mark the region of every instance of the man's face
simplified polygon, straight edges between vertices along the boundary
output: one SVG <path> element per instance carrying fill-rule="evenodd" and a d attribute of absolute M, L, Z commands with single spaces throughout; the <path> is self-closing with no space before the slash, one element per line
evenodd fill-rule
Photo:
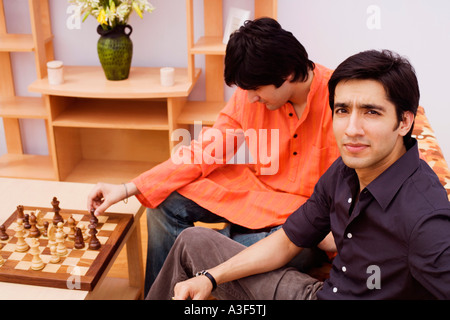
<path fill-rule="evenodd" d="M 412 124 L 413 118 L 412 113 L 406 112 L 402 121 L 398 123 L 395 105 L 387 99 L 385 90 L 381 83 L 373 80 L 348 80 L 338 84 L 335 91 L 335 101 L 333 117 L 333 130 L 343 160 L 346 165 L 357 170 L 358 174 L 363 173 L 380 174 L 396 161 L 404 152 L 403 136 L 408 132 Z"/>
<path fill-rule="evenodd" d="M 248 90 L 248 100 L 250 103 L 259 102 L 265 104 L 268 109 L 272 111 L 278 109 L 288 102 L 292 94 L 292 83 L 289 81 L 285 81 L 278 89 L 273 85 L 269 85 L 261 86 L 254 90 Z"/>

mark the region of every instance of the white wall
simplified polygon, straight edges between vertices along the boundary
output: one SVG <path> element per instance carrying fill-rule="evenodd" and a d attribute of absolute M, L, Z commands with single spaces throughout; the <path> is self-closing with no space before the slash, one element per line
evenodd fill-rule
<path fill-rule="evenodd" d="M 421 89 L 421 103 L 424 107 L 448 164 L 450 157 L 450 104 L 446 96 L 450 66 L 450 2 L 445 0 L 278 0 L 278 19 L 284 28 L 291 31 L 304 45 L 315 62 L 334 68 L 344 59 L 350 55 L 363 50 L 387 48 L 396 51 L 409 58 L 416 69 Z M 134 43 L 133 66 L 170 66 L 183 67 L 187 66 L 185 0 L 150 0 L 156 9 L 153 13 L 144 15 L 142 20 L 134 13 L 129 22 L 133 28 L 132 39 Z M 99 65 L 96 49 L 97 36 L 96 31 L 97 22 L 90 16 L 79 28 L 67 29 L 66 22 L 69 16 L 66 12 L 68 5 L 66 0 L 50 0 L 52 26 L 54 35 L 55 57 L 68 65 Z M 14 53 L 13 58 L 13 66 L 16 77 L 15 81 L 17 94 L 24 95 L 35 95 L 27 91 L 27 87 L 36 77 L 33 55 L 26 53 Z M 22 132 L 27 153 L 47 154 L 47 149 L 44 124 L 42 120 L 23 120 Z M 27 6 L 27 0 L 6 0 L 7 24 L 9 32 L 29 32 L 28 12 L 22 8 Z M 234 6 L 248 9 L 253 7 L 253 0 L 224 0 L 224 24 L 229 7 Z M 202 0 L 195 0 L 196 36 L 202 35 Z M 204 92 L 201 80 L 194 90 L 191 99 L 203 99 Z M 3 130 L 0 131 L 0 153 L 6 152 Z M 203 66 L 203 57 L 196 58 L 198 66 Z M 226 97 L 230 96 L 234 89 L 226 89 Z"/>

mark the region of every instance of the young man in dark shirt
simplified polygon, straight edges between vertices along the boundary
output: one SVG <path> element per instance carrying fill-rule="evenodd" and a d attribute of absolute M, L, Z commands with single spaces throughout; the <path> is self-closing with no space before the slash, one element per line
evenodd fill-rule
<path fill-rule="evenodd" d="M 350 57 L 337 68 L 329 81 L 330 105 L 333 110 L 333 129 L 341 156 L 320 179 L 311 198 L 288 218 L 282 229 L 245 250 L 239 244 L 233 243 L 211 230 L 200 228 L 189 229 L 180 235 L 148 297 L 152 299 L 166 299 L 172 296 L 176 299 L 205 299 L 211 294 L 221 299 L 450 299 L 450 205 L 446 194 L 437 177 L 427 164 L 420 159 L 416 140 L 411 135 L 420 95 L 415 72 L 408 61 L 389 51 L 366 51 Z M 331 231 L 333 233 L 338 254 L 334 260 L 329 279 L 321 282 L 292 268 L 283 267 L 304 248 L 315 246 Z"/>

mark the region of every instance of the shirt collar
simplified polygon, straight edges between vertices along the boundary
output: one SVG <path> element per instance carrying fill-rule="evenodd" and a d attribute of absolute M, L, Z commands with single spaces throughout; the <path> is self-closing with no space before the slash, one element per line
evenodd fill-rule
<path fill-rule="evenodd" d="M 367 186 L 366 188 L 372 195 L 384 210 L 388 207 L 392 200 L 406 180 L 411 174 L 415 172 L 419 166 L 420 161 L 418 147 L 417 139 L 412 139 L 413 141 L 407 152 L 394 163 Z M 354 170 L 346 167 L 346 172 L 347 178 L 351 170 L 354 179 L 358 179 Z"/>

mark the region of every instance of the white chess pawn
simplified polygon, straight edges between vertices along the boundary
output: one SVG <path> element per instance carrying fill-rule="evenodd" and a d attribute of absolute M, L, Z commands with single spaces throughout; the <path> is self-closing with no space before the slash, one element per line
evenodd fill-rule
<path fill-rule="evenodd" d="M 32 238 L 31 241 L 31 247 L 30 252 L 33 256 L 31 264 L 31 269 L 36 270 L 40 270 L 44 268 L 44 264 L 41 258 L 40 257 L 39 244 L 39 240 L 36 238 Z"/>
<path fill-rule="evenodd" d="M 24 239 L 25 231 L 24 233 L 23 219 L 18 219 L 17 222 L 17 226 L 15 229 L 16 232 L 15 235 L 17 237 L 17 241 L 15 251 L 18 252 L 26 252 L 30 248 L 28 244 L 27 244 Z"/>
<path fill-rule="evenodd" d="M 57 246 L 56 250 L 58 255 L 61 256 L 65 256 L 68 252 L 66 247 L 64 244 L 64 240 L 65 236 L 64 232 L 60 231 L 62 230 L 62 228 L 58 228 L 58 230 L 56 233 L 56 240 Z M 61 221 L 58 225 L 60 224 L 62 225 Z"/>
<path fill-rule="evenodd" d="M 50 246 L 51 256 L 51 258 L 49 262 L 55 264 L 59 262 L 60 262 L 61 258 L 60 257 L 57 253 L 57 248 L 54 244 Z"/>

